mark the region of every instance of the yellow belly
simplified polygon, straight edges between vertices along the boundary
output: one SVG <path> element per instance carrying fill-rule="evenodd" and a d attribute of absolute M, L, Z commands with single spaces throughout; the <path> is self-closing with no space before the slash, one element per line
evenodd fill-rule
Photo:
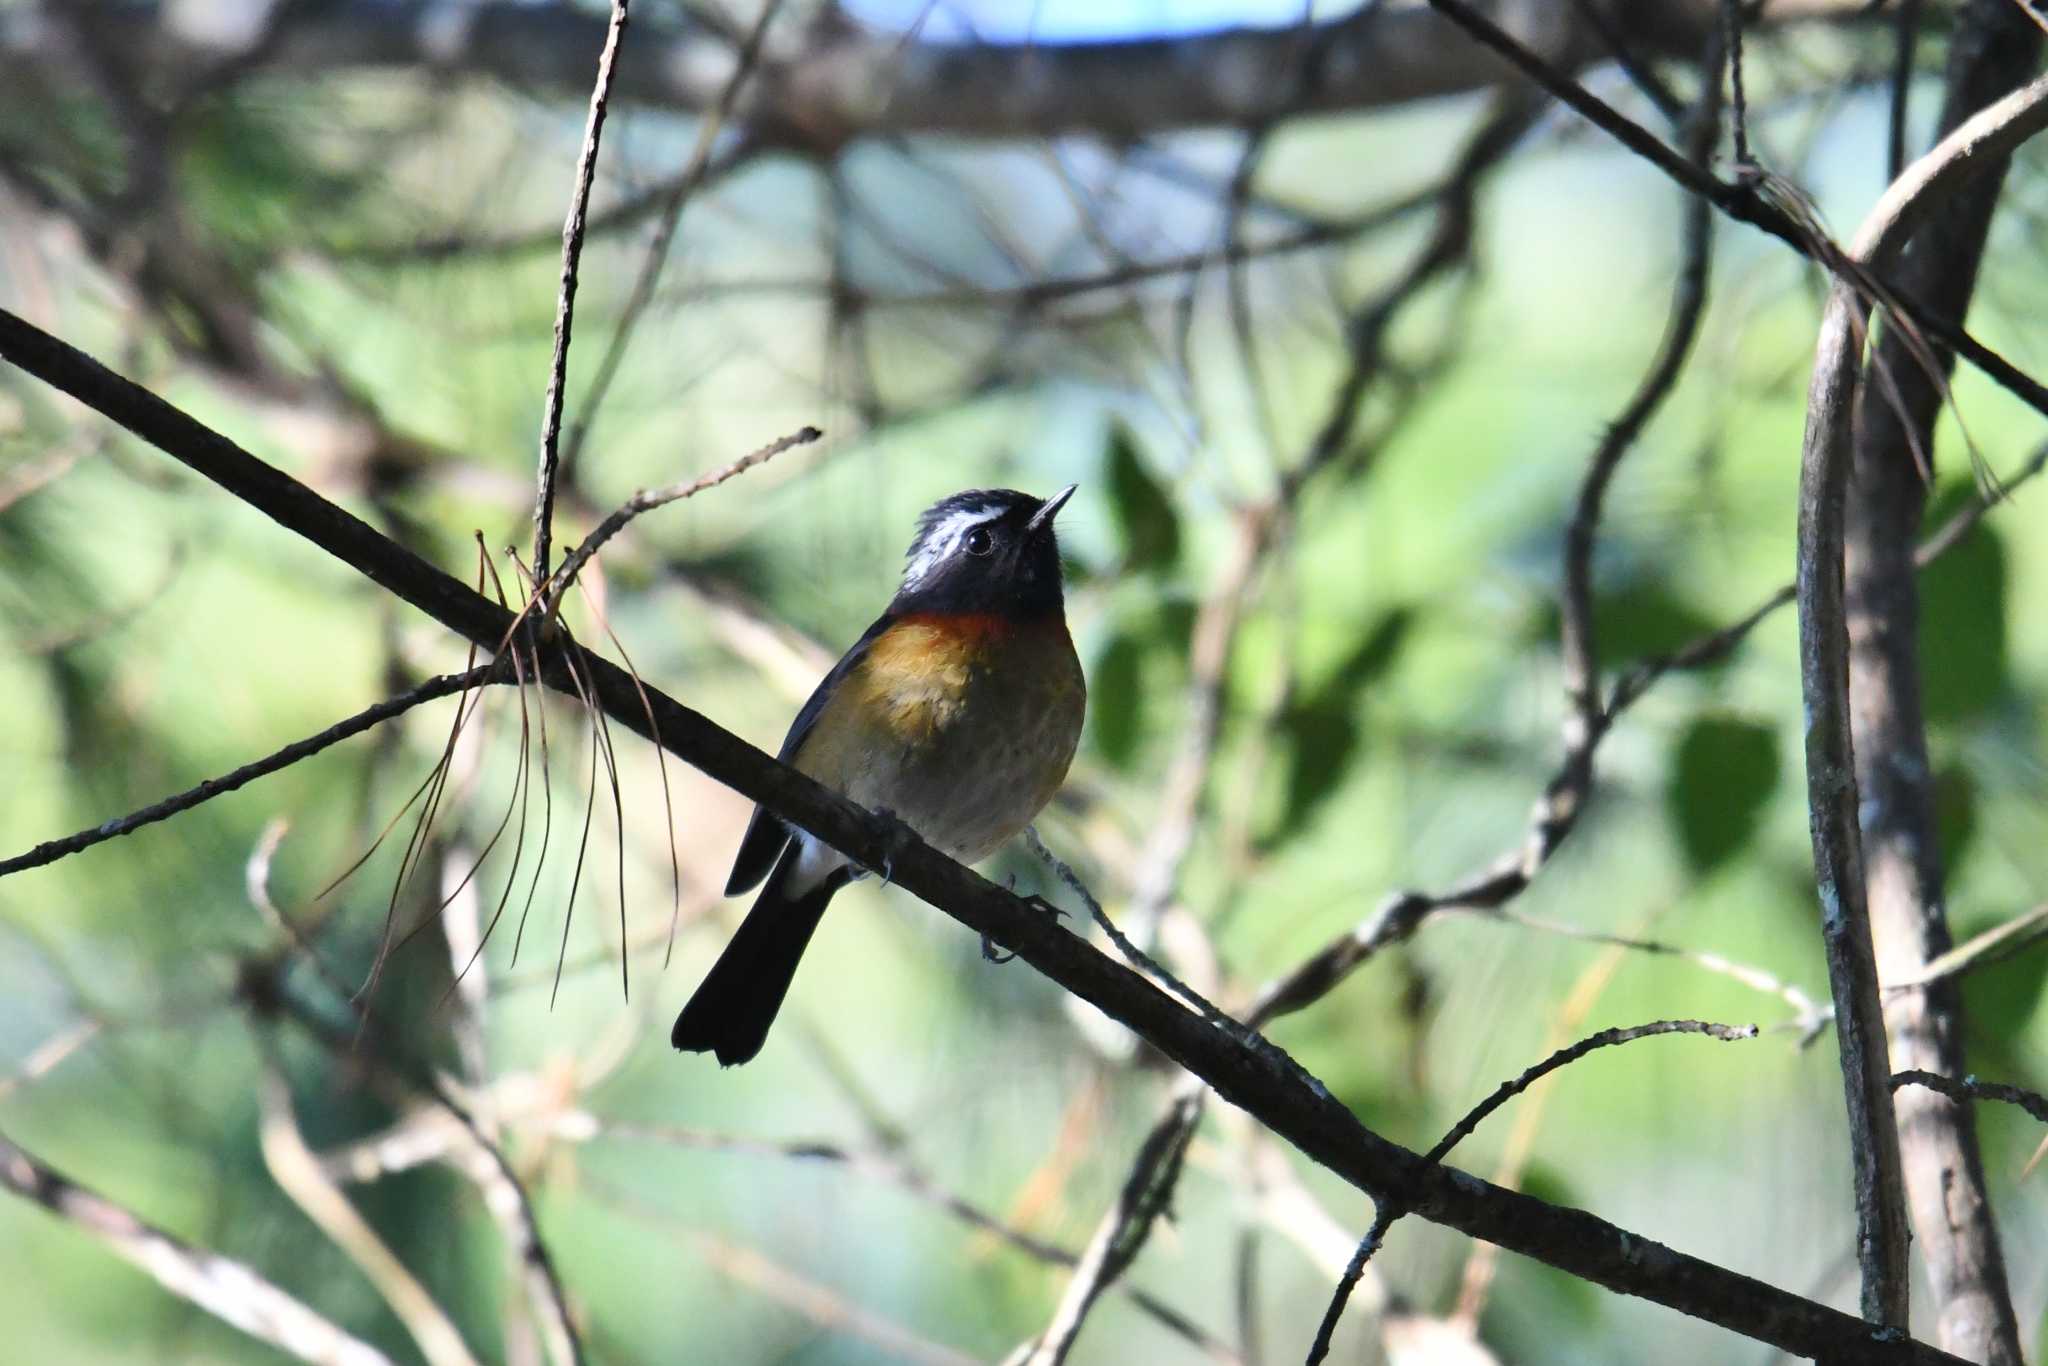
<path fill-rule="evenodd" d="M 995 618 L 908 618 L 875 641 L 860 665 L 848 675 L 793 759 L 798 768 L 864 806 L 891 811 L 933 845 L 968 863 L 985 857 L 1031 822 L 1063 782 L 1076 749 L 1085 710 L 1085 683 L 1064 623 L 1055 615 L 1042 622 L 1018 624 Z"/>

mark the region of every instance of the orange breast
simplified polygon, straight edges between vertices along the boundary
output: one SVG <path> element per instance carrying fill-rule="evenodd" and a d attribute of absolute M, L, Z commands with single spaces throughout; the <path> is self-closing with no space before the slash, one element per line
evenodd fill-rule
<path fill-rule="evenodd" d="M 1001 649 L 1012 641 L 1019 628 L 1003 617 L 980 614 L 917 614 L 905 617 L 872 643 L 866 660 L 853 681 L 862 693 L 862 713 L 906 739 L 921 739 L 953 722 L 964 704 L 976 671 L 987 668 Z"/>

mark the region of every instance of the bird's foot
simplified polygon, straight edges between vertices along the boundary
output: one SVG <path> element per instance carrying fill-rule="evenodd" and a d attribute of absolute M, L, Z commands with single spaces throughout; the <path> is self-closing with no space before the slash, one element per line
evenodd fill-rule
<path fill-rule="evenodd" d="M 1010 874 L 1005 877 L 1005 887 L 1012 895 L 1017 896 L 1029 907 L 1046 915 L 1056 923 L 1068 914 L 1041 895 L 1035 894 L 1021 894 L 1017 893 L 1015 874 Z M 982 938 L 982 954 L 985 960 L 999 964 L 1006 963 L 1017 957 L 1015 953 L 999 949 L 990 937 L 984 934 Z"/>
<path fill-rule="evenodd" d="M 1036 893 L 1022 894 L 1017 892 L 1014 873 L 1006 877 L 1006 889 L 1014 896 L 1018 896 L 1027 906 L 1046 915 L 1056 923 L 1068 914 L 1063 909 L 1052 903 L 1042 895 Z"/>
<path fill-rule="evenodd" d="M 909 847 L 914 835 L 908 826 L 890 807 L 877 807 L 870 813 L 883 848 L 879 865 L 869 869 L 880 876 L 885 885 L 893 884 L 893 867 L 896 856 Z"/>

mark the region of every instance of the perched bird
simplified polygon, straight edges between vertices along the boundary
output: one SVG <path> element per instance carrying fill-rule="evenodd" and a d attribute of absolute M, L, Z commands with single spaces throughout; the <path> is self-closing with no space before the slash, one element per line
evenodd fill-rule
<path fill-rule="evenodd" d="M 1064 620 L 1061 572 L 1053 523 L 1075 486 L 1041 500 L 1013 490 L 971 490 L 945 498 L 920 516 L 899 590 L 883 614 L 828 673 L 798 713 L 779 752 L 780 759 L 865 808 L 894 815 L 931 845 L 966 863 L 982 860 L 1026 826 L 1061 786 L 1077 746 L 1086 703 L 1083 675 Z M 678 1017 L 670 1038 L 679 1050 L 714 1052 L 722 1065 L 743 1064 L 758 1053 L 825 907 L 836 892 L 865 871 L 811 835 L 758 807 L 742 840 L 725 892 L 729 897 L 766 883 L 738 931 Z"/>

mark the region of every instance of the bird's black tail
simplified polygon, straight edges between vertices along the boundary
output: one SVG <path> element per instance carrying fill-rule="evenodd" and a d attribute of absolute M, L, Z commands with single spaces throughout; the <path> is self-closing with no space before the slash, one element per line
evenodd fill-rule
<path fill-rule="evenodd" d="M 792 839 L 741 926 L 677 1018 L 670 1037 L 674 1048 L 685 1051 L 713 1051 L 722 1067 L 746 1063 L 758 1053 L 786 995 L 799 962 L 829 900 L 852 879 L 849 868 L 834 869 L 819 885 L 793 896 L 789 890 L 802 840 Z"/>

